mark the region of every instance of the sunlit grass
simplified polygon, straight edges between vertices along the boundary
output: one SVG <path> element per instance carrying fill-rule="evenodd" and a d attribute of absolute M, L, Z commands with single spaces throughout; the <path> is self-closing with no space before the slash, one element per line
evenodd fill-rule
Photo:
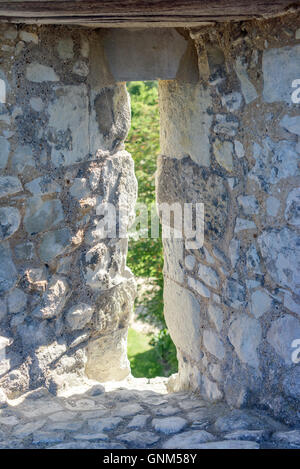
<path fill-rule="evenodd" d="M 164 376 L 164 371 L 162 365 L 160 364 L 159 357 L 154 347 L 149 343 L 151 339 L 148 335 L 143 334 L 142 332 L 138 332 L 133 329 L 129 329 L 128 338 L 128 356 L 131 366 L 131 371 L 133 376 L 138 378 L 140 377 L 153 378 L 157 376 Z"/>

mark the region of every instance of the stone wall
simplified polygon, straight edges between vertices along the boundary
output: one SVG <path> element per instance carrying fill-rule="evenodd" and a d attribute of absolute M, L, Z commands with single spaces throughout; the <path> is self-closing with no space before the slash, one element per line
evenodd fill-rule
<path fill-rule="evenodd" d="M 177 44 L 172 56 L 175 62 L 165 67 L 162 59 L 145 50 L 148 78 L 177 78 L 160 82 L 161 132 L 162 156 L 158 160 L 157 183 L 158 202 L 205 203 L 204 246 L 197 248 L 185 240 L 165 239 L 165 314 L 170 332 L 178 351 L 179 374 L 170 380 L 170 389 L 194 389 L 211 401 L 225 400 L 234 407 L 260 405 L 290 423 L 299 422 L 300 365 L 295 358 L 295 341 L 300 340 L 299 301 L 299 103 L 292 100 L 292 82 L 300 78 L 300 22 L 297 13 L 276 19 L 210 26 L 198 30 L 170 32 Z M 128 71 L 119 67 L 117 45 L 124 35 L 120 31 L 105 33 L 77 27 L 2 25 L 1 30 L 1 53 L 0 78 L 5 84 L 6 98 L 1 87 L 0 98 L 0 166 L 0 257 L 0 387 L 11 397 L 42 385 L 55 392 L 89 378 L 101 381 L 124 378 L 130 371 L 126 353 L 127 330 L 135 294 L 135 282 L 126 264 L 127 240 L 116 236 L 103 240 L 101 236 L 101 208 L 108 201 L 128 212 L 128 226 L 132 221 L 137 188 L 132 160 L 123 147 L 130 124 L 130 106 L 125 86 L 119 76 L 142 79 L 139 58 L 144 56 L 134 37 L 143 37 L 151 52 L 151 41 L 148 33 L 133 31 L 128 40 Z M 169 36 L 160 30 L 162 39 Z"/>
<path fill-rule="evenodd" d="M 170 381 L 170 389 L 188 388 L 199 391 L 210 400 L 226 399 L 230 405 L 240 407 L 258 404 L 289 422 L 299 422 L 300 365 L 295 358 L 295 340 L 300 340 L 299 173 L 300 104 L 292 101 L 293 81 L 300 78 L 300 16 L 294 15 L 285 18 L 212 27 L 191 31 L 198 55 L 199 83 L 176 81 L 160 82 L 161 126 L 161 156 L 158 163 L 157 190 L 159 202 L 205 203 L 205 240 L 202 249 L 187 249 L 185 240 L 164 240 L 165 260 L 165 315 L 170 332 L 178 351 L 179 374 Z"/>
<path fill-rule="evenodd" d="M 1 27 L 1 66 L 0 77 L 6 84 L 6 103 L 0 104 L 0 198 L 0 257 L 0 320 L 1 352 L 6 351 L 0 366 L 0 385 L 10 397 L 43 384 L 55 393 L 60 388 L 81 383 L 85 376 L 102 381 L 124 378 L 130 371 L 126 353 L 127 330 L 135 294 L 135 284 L 131 272 L 126 266 L 127 240 L 114 237 L 103 240 L 100 235 L 101 205 L 112 201 L 117 209 L 126 203 L 131 221 L 137 188 L 131 156 L 125 151 L 123 142 L 130 126 L 130 106 L 125 84 L 116 85 L 107 68 L 98 34 L 81 28 L 55 27 L 18 27 L 5 25 Z"/>

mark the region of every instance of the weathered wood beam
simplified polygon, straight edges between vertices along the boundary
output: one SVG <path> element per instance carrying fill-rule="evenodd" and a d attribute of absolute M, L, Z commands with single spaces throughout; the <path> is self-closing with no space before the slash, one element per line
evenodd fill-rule
<path fill-rule="evenodd" d="M 84 23 L 114 25 L 147 24 L 152 23 L 156 24 L 173 23 L 179 24 L 188 23 L 199 23 L 209 21 L 217 21 L 247 19 L 253 17 L 260 17 L 272 14 L 277 14 L 292 6 L 300 6 L 300 0 L 293 1 L 289 0 L 171 0 L 60 0 L 14 0 L 8 1 L 0 0 L 0 22 L 9 21 L 19 23 Z"/>

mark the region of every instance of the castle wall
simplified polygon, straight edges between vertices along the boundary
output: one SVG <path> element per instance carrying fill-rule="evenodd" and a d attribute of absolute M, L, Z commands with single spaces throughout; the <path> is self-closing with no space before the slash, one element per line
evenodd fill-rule
<path fill-rule="evenodd" d="M 132 219 L 137 190 L 132 158 L 124 149 L 124 140 L 130 127 L 130 103 L 125 84 L 116 84 L 106 65 L 99 35 L 81 28 L 61 27 L 18 27 L 6 25 L 1 27 L 1 79 L 5 82 L 6 94 L 5 103 L 1 104 L 0 124 L 1 128 L 0 222 L 1 250 L 0 281 L 1 303 L 1 336 L 6 339 L 6 359 L 1 361 L 0 384 L 9 395 L 16 395 L 30 388 L 45 385 L 54 391 L 81 382 L 85 376 L 96 380 L 123 379 L 130 371 L 126 348 L 128 323 L 132 312 L 135 293 L 135 284 L 132 274 L 126 266 L 127 239 L 115 233 L 105 240 L 101 235 L 102 207 L 108 202 L 114 204 L 117 217 L 121 206 L 128 211 L 128 225 Z"/>
<path fill-rule="evenodd" d="M 105 203 L 112 203 L 117 215 L 126 212 L 124 232 L 133 221 L 137 187 L 131 156 L 123 148 L 130 125 L 130 102 L 123 79 L 160 79 L 161 149 L 157 172 L 157 198 L 159 203 L 178 204 L 204 204 L 204 245 L 197 245 L 190 239 L 165 239 L 165 317 L 178 353 L 179 374 L 170 379 L 170 389 L 193 389 L 212 401 L 225 400 L 234 407 L 261 405 L 291 423 L 299 422 L 300 372 L 298 355 L 300 338 L 299 299 L 299 152 L 300 22 L 296 13 L 281 18 L 232 24 L 218 24 L 179 32 L 169 31 L 177 45 L 172 51 L 172 63 L 165 64 L 166 35 L 161 31 L 164 44 L 156 61 L 148 34 L 139 31 L 131 32 L 127 42 L 129 60 L 120 67 L 117 47 L 125 33 L 63 26 L 1 25 L 0 101 L 0 253 L 1 257 L 0 272 L 0 386 L 11 397 L 42 385 L 54 392 L 90 379 L 101 381 L 126 378 L 130 371 L 126 353 L 127 330 L 133 308 L 135 284 L 132 274 L 126 266 L 127 240 L 118 230 L 105 239 L 101 234 Z M 145 75 L 141 76 L 140 57 L 145 46 Z"/>
<path fill-rule="evenodd" d="M 199 83 L 186 83 L 179 80 L 160 83 L 161 129 L 161 156 L 158 163 L 157 191 L 159 203 L 204 203 L 204 245 L 200 248 L 193 248 L 188 239 L 164 241 L 165 259 L 165 315 L 170 332 L 178 351 L 179 374 L 170 386 L 174 389 L 189 388 L 199 391 L 210 400 L 226 399 L 229 404 L 240 407 L 261 404 L 282 418 L 299 421 L 300 369 L 299 360 L 300 328 L 299 187 L 300 118 L 299 113 L 300 64 L 299 19 L 294 16 L 284 20 L 252 21 L 237 25 L 218 26 L 192 32 L 198 55 Z"/>

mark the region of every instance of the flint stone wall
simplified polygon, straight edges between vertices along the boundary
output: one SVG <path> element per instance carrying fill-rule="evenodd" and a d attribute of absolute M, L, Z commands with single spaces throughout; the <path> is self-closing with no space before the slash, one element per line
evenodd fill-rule
<path fill-rule="evenodd" d="M 98 34 L 79 28 L 57 27 L 18 27 L 1 25 L 1 78 L 6 83 L 6 104 L 1 103 L 0 192 L 1 201 L 0 216 L 1 257 L 0 272 L 0 317 L 1 337 L 6 338 L 5 359 L 1 360 L 0 385 L 10 397 L 43 384 L 54 392 L 64 387 L 81 383 L 86 377 L 99 380 L 123 379 L 130 371 L 126 350 L 128 324 L 132 311 L 135 294 L 135 282 L 126 264 L 127 240 L 114 237 L 104 240 L 98 235 L 101 216 L 96 208 L 107 202 L 112 202 L 118 208 L 127 204 L 130 223 L 136 198 L 137 188 L 132 158 L 124 149 L 124 141 L 130 126 L 130 104 L 125 84 L 116 84 L 107 69 Z"/>
<path fill-rule="evenodd" d="M 231 406 L 261 405 L 287 421 L 299 423 L 300 365 L 293 359 L 294 341 L 300 338 L 299 176 L 300 128 L 299 104 L 292 102 L 293 81 L 300 78 L 300 50 L 299 19 L 296 15 L 289 18 L 216 27 L 191 32 L 198 53 L 199 81 L 195 83 L 178 81 L 160 82 L 161 126 L 161 156 L 158 163 L 157 194 L 159 202 L 180 203 L 203 202 L 205 207 L 204 244 L 201 249 L 186 249 L 185 240 L 164 240 L 165 262 L 165 315 L 170 332 L 178 351 L 179 374 L 170 381 L 170 389 L 190 388 L 215 401 L 226 399 Z"/>

